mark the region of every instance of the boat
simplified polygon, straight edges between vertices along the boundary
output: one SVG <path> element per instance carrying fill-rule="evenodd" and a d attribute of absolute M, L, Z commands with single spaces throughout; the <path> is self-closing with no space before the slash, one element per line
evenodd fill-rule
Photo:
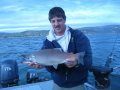
<path fill-rule="evenodd" d="M 34 83 L 23 85 L 16 86 L 12 87 L 2 88 L 0 90 L 52 90 L 53 80 L 49 80 L 49 81 L 40 82 Z M 110 88 L 112 88 L 108 90 L 119 90 L 120 88 L 120 83 L 119 85 L 120 80 L 120 76 L 112 75 L 111 76 L 111 84 Z M 85 83 L 85 85 L 84 85 L 86 89 L 87 90 L 98 90 L 94 87 L 95 86 L 88 83 Z"/>
<path fill-rule="evenodd" d="M 7 61 L 3 61 L 0 66 L 0 83 L 1 87 L 0 90 L 52 90 L 53 82 L 53 80 L 51 80 L 43 81 L 39 80 L 39 76 L 36 74 L 38 73 L 32 70 L 28 70 L 27 77 L 28 77 L 27 80 L 28 81 L 27 84 L 23 85 L 19 85 L 19 80 L 18 69 L 17 71 L 18 67 L 16 61 L 12 60 L 5 60 Z M 112 90 L 119 90 L 120 86 L 119 81 L 120 83 L 120 76 L 118 75 L 112 75 L 111 72 L 115 69 L 119 68 L 120 67 L 112 68 L 101 66 L 93 66 L 90 71 L 90 76 L 95 77 L 91 79 L 91 78 L 84 84 L 85 88 L 85 90 L 99 90 L 103 89 Z M 89 82 L 92 81 L 94 82 Z"/>

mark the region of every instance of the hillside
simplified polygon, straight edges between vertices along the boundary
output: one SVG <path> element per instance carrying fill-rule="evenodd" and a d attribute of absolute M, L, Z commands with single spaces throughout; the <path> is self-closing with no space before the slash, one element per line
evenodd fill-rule
<path fill-rule="evenodd" d="M 114 32 L 120 33 L 120 25 L 107 25 L 103 26 L 99 26 L 93 27 L 88 27 L 78 28 L 85 33 L 91 33 L 89 34 L 98 33 L 104 33 L 102 34 L 109 33 L 116 33 Z"/>
<path fill-rule="evenodd" d="M 114 33 L 115 32 L 120 33 L 120 25 L 106 25 L 104 26 L 99 26 L 93 27 L 89 27 L 77 28 L 80 30 L 84 33 L 90 34 L 101 33 L 105 34 L 106 33 Z M 30 30 L 32 31 L 27 31 L 16 33 L 7 33 L 1 32 L 0 34 L 0 38 L 17 37 L 24 37 L 39 36 L 46 36 L 48 32 L 48 30 L 38 30 L 40 31 Z"/>
<path fill-rule="evenodd" d="M 13 37 L 25 37 L 38 36 L 43 36 L 47 35 L 48 31 L 47 30 L 37 31 L 33 31 L 35 30 L 31 31 L 27 31 L 15 33 L 2 33 L 4 32 L 0 33 L 0 38 L 4 38 Z"/>

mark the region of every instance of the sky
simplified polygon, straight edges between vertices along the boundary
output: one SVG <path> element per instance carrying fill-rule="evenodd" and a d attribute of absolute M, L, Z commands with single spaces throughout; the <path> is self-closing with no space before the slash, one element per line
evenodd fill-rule
<path fill-rule="evenodd" d="M 120 0 L 0 0 L 0 32 L 19 32 L 29 30 L 48 30 L 52 28 L 48 19 L 48 13 L 51 8 L 55 6 L 57 6 L 62 7 L 65 11 L 67 19 L 66 20 L 66 24 L 74 27 L 78 27 L 78 28 L 83 26 L 107 24 L 120 24 Z"/>

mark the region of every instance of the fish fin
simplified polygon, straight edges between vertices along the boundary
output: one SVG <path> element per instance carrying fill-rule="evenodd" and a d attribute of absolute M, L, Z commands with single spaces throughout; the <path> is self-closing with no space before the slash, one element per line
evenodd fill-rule
<path fill-rule="evenodd" d="M 58 65 L 57 63 L 57 65 L 53 65 L 54 68 L 57 69 Z"/>
<path fill-rule="evenodd" d="M 76 56 L 76 60 L 79 62 L 77 63 L 82 63 L 80 64 L 84 65 L 84 58 L 83 60 L 85 53 L 86 52 L 80 52 L 75 54 Z"/>
<path fill-rule="evenodd" d="M 63 63 L 67 63 L 68 62 L 67 59 L 62 62 Z"/>

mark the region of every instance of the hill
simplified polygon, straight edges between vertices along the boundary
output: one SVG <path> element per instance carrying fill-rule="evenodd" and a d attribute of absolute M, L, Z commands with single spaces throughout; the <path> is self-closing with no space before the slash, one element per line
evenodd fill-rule
<path fill-rule="evenodd" d="M 98 33 L 104 33 L 102 34 L 109 33 L 116 33 L 114 32 L 119 33 L 120 33 L 120 25 L 104 25 L 106 26 L 101 26 L 91 27 L 87 27 L 79 28 L 79 30 L 83 31 L 85 33 L 91 33 L 89 34 Z"/>
<path fill-rule="evenodd" d="M 33 36 L 31 37 L 36 36 L 43 36 L 47 35 L 48 31 L 48 30 L 37 31 L 31 30 L 33 31 L 27 31 L 15 33 L 3 33 L 5 32 L 0 33 L 0 38 L 4 38 L 13 37 L 29 37 Z"/>
<path fill-rule="evenodd" d="M 79 28 L 77 29 L 80 30 L 84 33 L 90 34 L 101 33 L 105 34 L 106 33 L 116 33 L 114 32 L 120 33 L 120 25 L 106 25 L 104 26 L 89 27 L 85 27 Z M 17 37 L 24 37 L 39 36 L 46 36 L 48 34 L 48 30 L 40 30 L 36 31 L 34 30 L 30 30 L 32 31 L 27 31 L 15 33 L 9 33 L 1 32 L 0 34 L 0 38 Z"/>

